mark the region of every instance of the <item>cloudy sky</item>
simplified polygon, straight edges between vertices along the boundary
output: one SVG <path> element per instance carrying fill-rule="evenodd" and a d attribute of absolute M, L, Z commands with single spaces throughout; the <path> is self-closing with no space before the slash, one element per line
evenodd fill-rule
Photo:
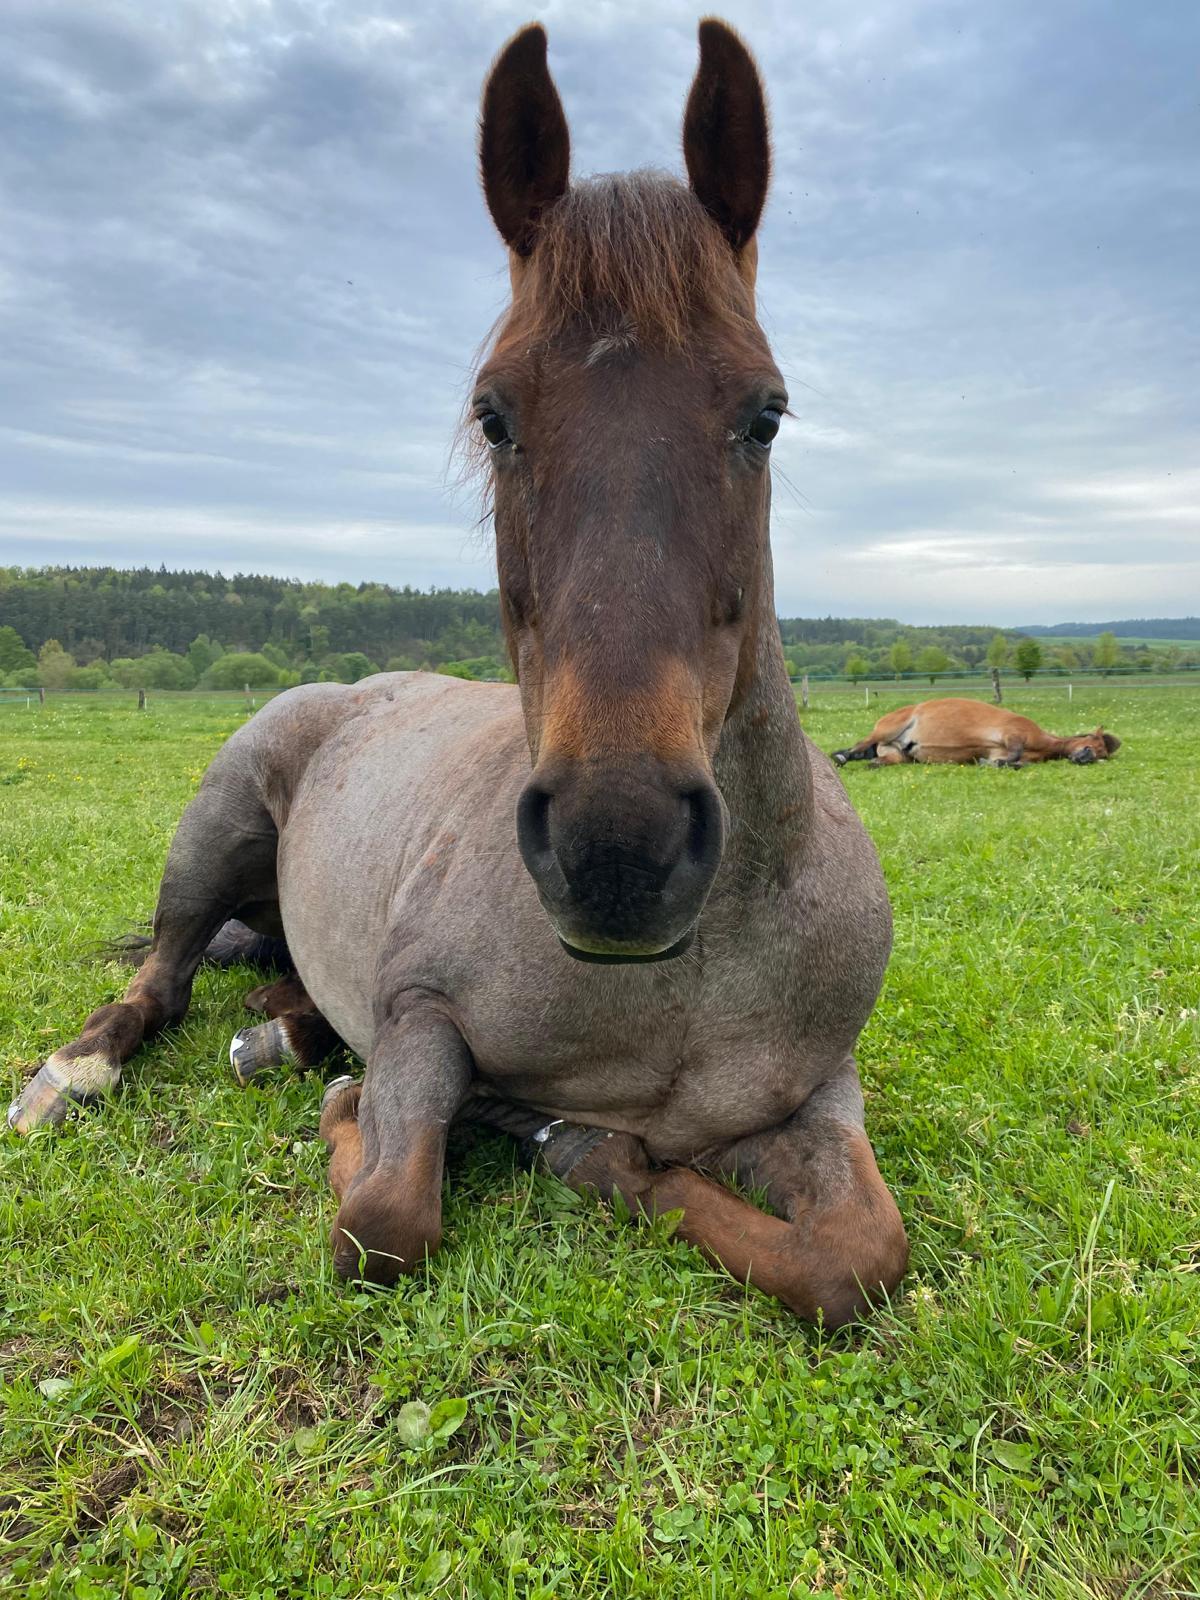
<path fill-rule="evenodd" d="M 694 65 L 697 7 L 670 0 L 482 0 L 5 0 L 0 75 L 0 563 L 149 563 L 392 583 L 492 584 L 491 551 L 449 466 L 450 441 L 475 350 L 505 299 L 504 258 L 477 191 L 473 144 L 478 91 L 491 56 L 511 31 L 534 16 L 545 22 L 579 173 L 654 164 L 677 170 L 681 110 Z M 1200 120 L 1200 5 L 1186 0 L 812 0 L 730 4 L 722 10 L 757 51 L 770 91 L 777 166 L 761 247 L 760 304 L 797 412 L 777 445 L 775 548 L 780 612 L 1017 623 L 1200 611 Z"/>

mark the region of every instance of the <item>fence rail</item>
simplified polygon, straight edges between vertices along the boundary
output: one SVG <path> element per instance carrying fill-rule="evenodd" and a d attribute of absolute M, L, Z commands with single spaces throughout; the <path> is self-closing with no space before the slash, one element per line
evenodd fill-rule
<path fill-rule="evenodd" d="M 994 691 L 990 675 L 960 671 L 934 674 L 932 684 L 929 673 L 848 675 L 812 673 L 791 677 L 793 688 L 802 693 L 862 694 L 866 703 L 885 695 L 910 695 L 927 698 L 940 694 L 993 697 Z M 146 710 L 156 702 L 225 701 L 255 709 L 285 689 L 270 687 L 223 690 L 132 689 L 113 686 L 93 689 L 0 688 L 0 707 L 8 705 L 30 710 L 64 700 L 125 702 Z M 1070 701 L 1075 690 L 1123 690 L 1174 688 L 1200 690 L 1200 676 L 1195 668 L 1181 667 L 1164 673 L 1134 672 L 1124 670 L 1065 672 L 1041 670 L 1027 680 L 1022 673 L 1001 673 L 1002 691 L 1016 696 L 1057 691 Z"/>

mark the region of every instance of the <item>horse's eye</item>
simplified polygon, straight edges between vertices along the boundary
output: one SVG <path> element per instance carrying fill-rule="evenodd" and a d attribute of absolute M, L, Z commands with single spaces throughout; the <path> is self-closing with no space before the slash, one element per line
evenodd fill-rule
<path fill-rule="evenodd" d="M 510 437 L 504 420 L 495 412 L 486 412 L 478 418 L 483 433 L 490 448 L 494 449 L 508 442 Z"/>
<path fill-rule="evenodd" d="M 761 411 L 748 428 L 748 438 L 763 448 L 768 448 L 778 433 L 781 422 L 781 411 L 771 408 Z"/>

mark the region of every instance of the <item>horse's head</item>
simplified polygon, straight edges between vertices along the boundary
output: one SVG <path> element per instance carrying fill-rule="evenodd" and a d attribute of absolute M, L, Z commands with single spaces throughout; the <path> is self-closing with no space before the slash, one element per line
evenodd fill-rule
<path fill-rule="evenodd" d="M 1121 741 L 1115 736 L 1104 731 L 1102 727 L 1098 727 L 1093 733 L 1069 737 L 1066 741 L 1066 754 L 1068 759 L 1077 764 L 1089 764 L 1097 760 L 1105 759 L 1120 748 Z"/>
<path fill-rule="evenodd" d="M 770 447 L 788 400 L 754 310 L 755 232 L 768 187 L 769 153 L 765 104 L 755 64 L 735 34 L 717 21 L 701 23 L 699 68 L 687 103 L 683 139 L 689 185 L 649 172 L 569 184 L 569 137 L 563 110 L 546 65 L 546 35 L 538 25 L 519 32 L 496 60 L 482 99 L 481 160 L 486 203 L 509 249 L 512 300 L 474 384 L 474 423 L 490 454 L 502 615 L 521 695 L 534 770 L 517 808 L 518 843 L 544 906 L 567 950 L 584 959 L 638 961 L 675 955 L 688 945 L 723 853 L 724 809 L 712 765 L 723 724 L 750 680 L 756 627 L 774 625 L 767 538 Z"/>

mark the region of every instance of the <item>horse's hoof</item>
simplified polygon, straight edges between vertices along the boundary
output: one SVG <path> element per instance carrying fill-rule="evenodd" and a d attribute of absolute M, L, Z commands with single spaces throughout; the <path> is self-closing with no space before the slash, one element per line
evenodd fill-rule
<path fill-rule="evenodd" d="M 104 1055 L 85 1055 L 63 1062 L 52 1056 L 38 1071 L 8 1108 L 6 1120 L 9 1129 L 21 1135 L 27 1134 L 37 1127 L 61 1125 L 72 1107 L 87 1105 L 112 1091 L 120 1077 L 120 1068 Z"/>
<path fill-rule="evenodd" d="M 843 751 L 839 751 L 832 754 L 831 758 L 838 767 L 842 767 L 847 763 L 848 757 L 847 752 Z"/>
<path fill-rule="evenodd" d="M 320 1112 L 323 1114 L 332 1101 L 346 1088 L 357 1082 L 352 1074 L 344 1074 L 336 1077 L 326 1084 L 323 1091 L 320 1104 Z"/>
<path fill-rule="evenodd" d="M 37 1076 L 11 1104 L 7 1113 L 7 1125 L 9 1130 L 21 1136 L 29 1134 L 37 1127 L 62 1125 L 71 1104 L 70 1098 L 50 1082 L 40 1083 Z"/>
<path fill-rule="evenodd" d="M 550 1122 L 519 1143 L 519 1152 L 523 1162 L 529 1169 L 548 1172 L 567 1183 L 583 1161 L 600 1146 L 613 1138 L 613 1131 L 565 1122 L 562 1118 Z"/>
<path fill-rule="evenodd" d="M 244 1089 L 261 1073 L 295 1059 L 281 1019 L 274 1019 L 264 1023 L 240 1030 L 233 1036 L 229 1049 L 229 1058 L 236 1080 Z"/>

